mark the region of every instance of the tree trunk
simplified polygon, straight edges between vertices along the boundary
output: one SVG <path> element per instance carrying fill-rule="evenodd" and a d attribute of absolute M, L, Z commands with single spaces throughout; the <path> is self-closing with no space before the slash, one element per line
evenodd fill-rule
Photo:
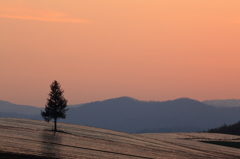
<path fill-rule="evenodd" d="M 57 119 L 54 119 L 54 132 L 58 131 L 57 130 Z"/>

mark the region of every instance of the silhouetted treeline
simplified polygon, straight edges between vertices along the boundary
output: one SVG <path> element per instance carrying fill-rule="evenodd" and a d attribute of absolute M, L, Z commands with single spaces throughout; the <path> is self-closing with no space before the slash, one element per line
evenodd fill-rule
<path fill-rule="evenodd" d="M 225 124 L 217 128 L 210 129 L 206 132 L 213 133 L 218 133 L 229 134 L 236 135 L 240 135 L 240 121 L 239 121 L 236 123 L 231 125 L 227 125 Z"/>

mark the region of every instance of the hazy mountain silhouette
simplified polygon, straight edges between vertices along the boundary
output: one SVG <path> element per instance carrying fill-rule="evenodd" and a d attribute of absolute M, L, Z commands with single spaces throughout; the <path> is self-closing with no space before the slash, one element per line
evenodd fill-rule
<path fill-rule="evenodd" d="M 26 105 L 19 105 L 15 104 L 5 101 L 0 100 L 0 112 L 14 113 L 26 115 L 37 115 L 42 111 L 40 110 L 44 110 L 44 108 L 40 108 L 32 106 Z M 67 107 L 79 107 L 85 104 L 77 104 L 75 105 L 70 105 Z"/>
<path fill-rule="evenodd" d="M 182 132 L 199 132 L 203 129 L 195 127 L 184 127 L 174 126 L 176 127 L 166 128 L 157 128 L 149 129 L 149 128 L 141 130 L 142 131 L 138 131 L 135 133 L 167 133 Z"/>
<path fill-rule="evenodd" d="M 240 107 L 240 99 L 228 99 L 224 100 L 207 100 L 203 101 L 203 103 L 214 106 L 219 107 Z"/>
<path fill-rule="evenodd" d="M 72 106 L 72 108 L 75 107 L 80 107 L 84 105 L 86 103 L 82 104 L 69 105 L 67 106 L 71 108 Z"/>
<path fill-rule="evenodd" d="M 212 106 L 207 105 L 198 101 L 186 98 L 177 99 L 172 101 L 158 102 L 150 101 L 152 102 L 140 101 L 132 98 L 126 97 L 121 97 L 119 98 L 111 99 L 99 102 L 88 103 L 82 106 L 83 107 L 73 108 L 68 111 L 68 116 L 65 122 L 77 124 L 86 125 L 103 128 L 120 131 L 131 133 L 135 133 L 144 129 L 175 128 L 176 127 L 182 128 L 191 127 L 199 131 L 218 126 L 224 123 L 233 123 L 238 121 L 238 117 L 240 112 L 240 108 L 216 108 Z"/>
<path fill-rule="evenodd" d="M 41 120 L 40 117 L 40 115 L 30 115 L 22 114 L 7 112 L 0 112 L 0 118 L 13 118 L 28 119 L 34 119 Z"/>
<path fill-rule="evenodd" d="M 0 100 L 0 112 L 16 113 L 21 114 L 32 115 L 39 114 L 40 112 L 40 110 L 44 109 L 42 108 L 35 107 L 33 106 L 23 105 L 19 105 L 15 104 L 5 101 Z"/>
<path fill-rule="evenodd" d="M 122 97 L 101 101 L 87 103 L 78 107 L 71 107 L 67 113 L 67 119 L 58 121 L 61 122 L 85 125 L 130 133 L 143 132 L 192 132 L 201 131 L 216 127 L 224 124 L 232 124 L 239 120 L 240 107 L 228 108 L 219 108 L 202 103 L 198 101 L 186 98 L 182 98 L 174 100 L 161 102 L 149 101 L 141 101 L 128 97 Z M 40 115 L 30 116 L 32 119 L 42 120 L 41 116 Z"/>

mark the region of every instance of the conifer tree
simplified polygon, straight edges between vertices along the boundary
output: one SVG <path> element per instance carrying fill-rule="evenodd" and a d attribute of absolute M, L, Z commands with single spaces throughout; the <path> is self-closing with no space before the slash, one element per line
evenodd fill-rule
<path fill-rule="evenodd" d="M 66 111 L 68 110 L 67 106 L 67 102 L 69 102 L 64 98 L 63 94 L 64 90 L 60 89 L 61 85 L 55 80 L 55 82 L 54 80 L 50 86 L 51 90 L 51 91 L 49 94 L 49 99 L 48 97 L 47 102 L 45 106 L 45 111 L 41 111 L 41 114 L 45 121 L 49 122 L 52 118 L 54 121 L 54 130 L 56 133 L 57 129 L 57 119 L 61 118 L 64 119 L 66 118 Z"/>

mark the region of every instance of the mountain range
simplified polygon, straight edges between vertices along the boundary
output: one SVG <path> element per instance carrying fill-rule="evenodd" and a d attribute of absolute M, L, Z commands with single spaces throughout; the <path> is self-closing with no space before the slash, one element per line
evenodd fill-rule
<path fill-rule="evenodd" d="M 240 99 L 228 99 L 224 100 L 207 100 L 203 101 L 203 103 L 214 106 L 219 107 L 240 107 Z"/>
<path fill-rule="evenodd" d="M 70 106 L 67 112 L 67 118 L 64 120 L 59 120 L 59 122 L 69 123 L 89 126 L 113 130 L 130 133 L 166 132 L 194 132 L 207 130 L 225 124 L 233 124 L 240 120 L 239 113 L 240 115 L 240 107 L 218 107 L 209 105 L 199 101 L 187 98 L 182 98 L 174 100 L 160 102 L 154 101 L 142 101 L 127 97 L 122 97 L 118 98 L 115 98 L 102 101 L 93 102 L 80 105 Z M 15 105 L 8 102 L 0 101 L 0 117 L 10 117 L 43 120 L 40 113 L 41 108 L 19 105 Z"/>

